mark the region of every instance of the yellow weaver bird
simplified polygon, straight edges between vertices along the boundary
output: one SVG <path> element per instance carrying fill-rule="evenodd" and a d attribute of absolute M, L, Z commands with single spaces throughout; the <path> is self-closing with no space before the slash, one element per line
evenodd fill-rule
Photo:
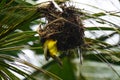
<path fill-rule="evenodd" d="M 49 59 L 51 56 L 55 61 L 59 63 L 60 66 L 62 66 L 62 63 L 59 57 L 57 57 L 58 53 L 59 53 L 57 47 L 57 40 L 49 39 L 48 39 L 44 42 L 43 46 L 44 50 L 44 53 L 46 60 L 50 60 Z"/>

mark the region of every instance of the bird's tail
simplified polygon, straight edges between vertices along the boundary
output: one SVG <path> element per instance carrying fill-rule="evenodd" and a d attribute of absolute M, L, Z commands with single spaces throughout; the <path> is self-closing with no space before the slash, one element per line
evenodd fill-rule
<path fill-rule="evenodd" d="M 52 56 L 52 57 L 61 67 L 63 64 L 60 58 L 56 56 Z"/>

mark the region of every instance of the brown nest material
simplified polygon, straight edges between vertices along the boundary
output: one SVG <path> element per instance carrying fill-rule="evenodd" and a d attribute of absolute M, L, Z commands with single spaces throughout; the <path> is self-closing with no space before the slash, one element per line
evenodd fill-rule
<path fill-rule="evenodd" d="M 64 12 L 60 12 L 55 10 L 51 8 L 52 9 L 47 11 L 49 12 L 46 12 L 45 16 L 48 22 L 48 24 L 46 24 L 45 28 L 42 29 L 40 26 L 39 33 L 39 34 L 41 38 L 41 43 L 45 44 L 43 43 L 48 39 L 58 40 L 57 41 L 57 49 L 61 51 L 67 51 L 65 50 L 76 48 L 78 46 L 82 46 L 80 45 L 84 44 L 84 28 L 81 20 L 80 19 L 80 15 L 77 13 L 76 8 L 72 7 L 69 7 L 63 6 L 61 7 L 63 11 Z"/>

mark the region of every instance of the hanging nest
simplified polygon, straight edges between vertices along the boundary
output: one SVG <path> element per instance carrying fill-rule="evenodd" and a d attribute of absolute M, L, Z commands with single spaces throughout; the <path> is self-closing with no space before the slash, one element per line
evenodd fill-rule
<path fill-rule="evenodd" d="M 64 12 L 61 12 L 52 7 L 48 9 L 46 9 L 47 11 L 45 14 L 45 16 L 48 22 L 44 28 L 41 28 L 41 25 L 39 28 L 39 34 L 41 38 L 41 43 L 44 44 L 44 42 L 48 39 L 58 40 L 57 41 L 57 49 L 61 51 L 64 51 L 75 48 L 78 46 L 80 46 L 84 44 L 84 28 L 82 22 L 80 18 L 80 16 L 77 12 L 76 8 L 72 7 L 74 6 L 68 7 L 64 5 L 65 6 L 61 6 L 61 7 L 63 11 Z"/>

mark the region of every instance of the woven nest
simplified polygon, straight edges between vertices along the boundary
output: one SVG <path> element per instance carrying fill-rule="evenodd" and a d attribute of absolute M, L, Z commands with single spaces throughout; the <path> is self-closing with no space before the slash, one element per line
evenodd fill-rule
<path fill-rule="evenodd" d="M 47 13 L 45 15 L 48 22 L 44 28 L 42 29 L 40 26 L 39 30 L 39 34 L 41 38 L 41 43 L 44 44 L 44 42 L 48 39 L 58 40 L 57 41 L 57 46 L 58 50 L 65 51 L 69 49 L 72 49 L 77 47 L 78 46 L 82 46 L 80 45 L 84 44 L 84 39 L 83 41 L 84 33 L 84 28 L 82 23 L 80 19 L 80 15 L 78 14 L 77 13 L 75 8 L 73 7 L 69 7 L 63 6 L 61 7 L 63 11 L 64 12 L 60 12 L 56 10 L 51 8 L 52 9 L 49 9 Z"/>

